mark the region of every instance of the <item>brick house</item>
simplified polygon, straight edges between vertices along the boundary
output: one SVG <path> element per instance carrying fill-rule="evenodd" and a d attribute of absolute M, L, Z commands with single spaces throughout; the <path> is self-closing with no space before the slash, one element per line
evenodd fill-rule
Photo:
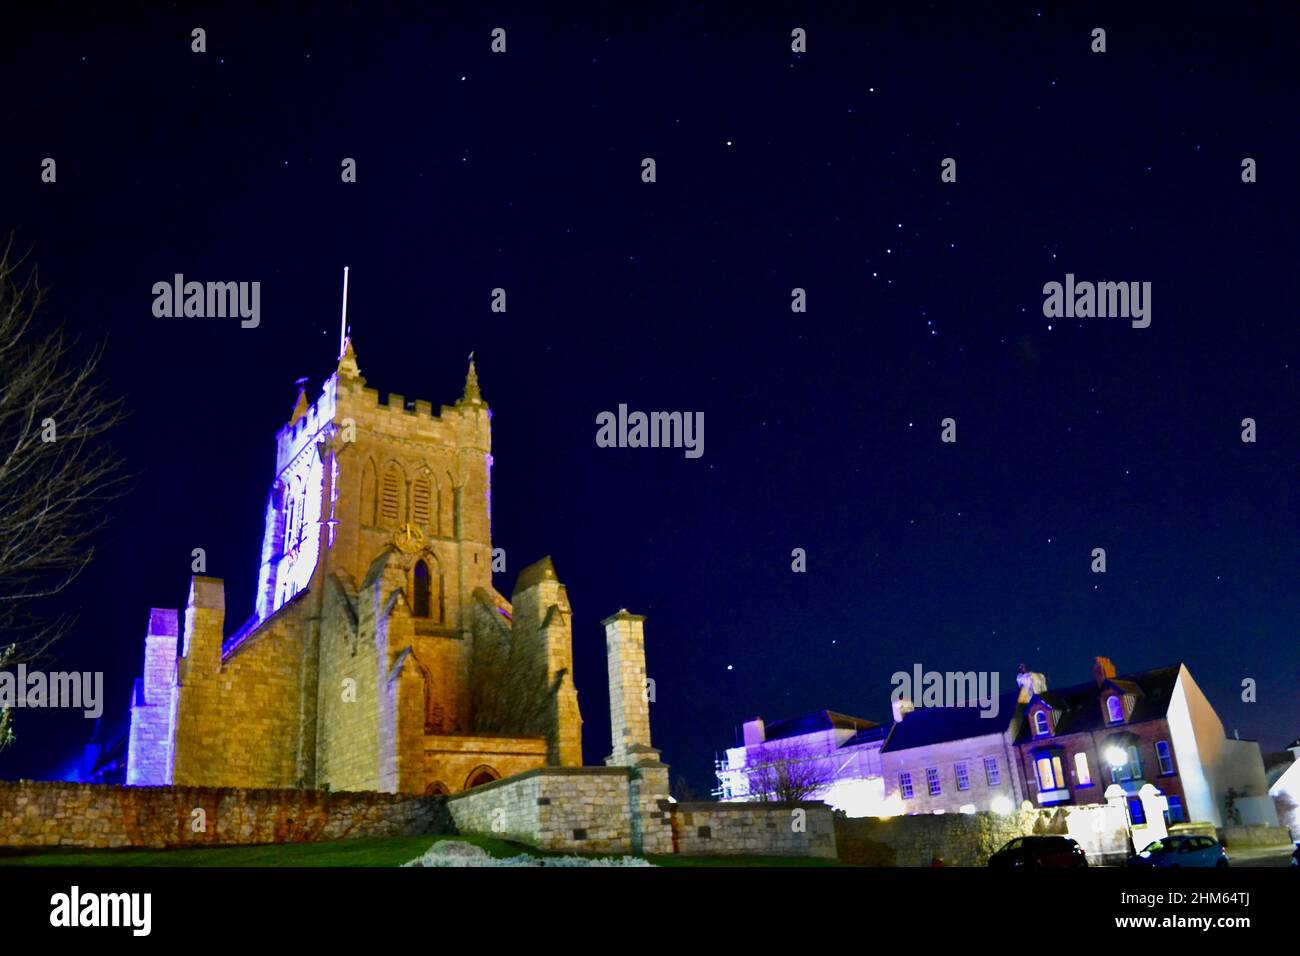
<path fill-rule="evenodd" d="M 1019 676 L 1022 716 L 1017 725 L 1014 740 L 1028 799 L 1041 807 L 1104 803 L 1113 784 L 1123 789 L 1134 825 L 1146 823 L 1138 793 L 1145 784 L 1153 784 L 1168 800 L 1167 822 L 1208 821 L 1223 827 L 1234 814 L 1244 823 L 1277 823 L 1269 800 L 1258 743 L 1225 737 L 1223 725 L 1183 664 L 1118 677 L 1109 658 L 1095 659 L 1093 681 L 1051 691 L 1023 671 Z"/>

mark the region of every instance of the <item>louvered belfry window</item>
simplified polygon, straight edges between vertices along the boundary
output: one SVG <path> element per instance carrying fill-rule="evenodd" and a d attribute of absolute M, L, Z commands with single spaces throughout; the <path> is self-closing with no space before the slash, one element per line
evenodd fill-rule
<path fill-rule="evenodd" d="M 412 490 L 412 522 L 418 526 L 423 527 L 429 525 L 430 515 L 430 507 L 432 498 L 430 480 L 425 477 L 420 477 L 414 483 Z"/>
<path fill-rule="evenodd" d="M 387 521 L 396 522 L 400 516 L 401 475 L 396 466 L 390 466 L 385 472 L 382 488 L 381 499 L 381 515 Z"/>

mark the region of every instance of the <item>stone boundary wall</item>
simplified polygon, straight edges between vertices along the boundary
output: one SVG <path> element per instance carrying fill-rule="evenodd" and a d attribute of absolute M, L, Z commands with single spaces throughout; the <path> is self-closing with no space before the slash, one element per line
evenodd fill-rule
<path fill-rule="evenodd" d="M 1081 844 L 1091 865 L 1122 862 L 1131 852 L 1127 828 L 1115 826 L 1113 814 L 1109 818 L 1104 805 L 1043 810 L 1021 810 L 1005 815 L 991 812 L 906 815 L 888 818 L 849 818 L 836 813 L 835 828 L 840 860 L 848 863 L 873 866 L 929 867 L 937 855 L 945 866 L 986 866 L 989 857 L 1008 841 L 1020 836 L 1055 834 L 1072 836 Z"/>
<path fill-rule="evenodd" d="M 310 842 L 353 838 L 431 834 L 448 832 L 447 809 L 439 799 L 387 793 L 230 789 L 187 787 L 129 787 L 25 780 L 0 782 L 0 847 L 15 847 L 160 848 L 201 845 L 239 845 Z M 196 808 L 204 811 L 203 829 L 195 833 Z"/>
<path fill-rule="evenodd" d="M 820 802 L 774 803 L 754 802 L 692 802 L 672 804 L 674 846 L 675 852 L 687 855 L 735 855 L 837 858 L 835 815 L 829 806 Z"/>
<path fill-rule="evenodd" d="M 449 796 L 446 803 L 457 831 L 517 840 L 545 850 L 627 854 L 633 852 L 633 839 L 629 768 L 618 767 L 592 768 L 547 767 L 525 772 Z"/>
<path fill-rule="evenodd" d="M 529 771 L 447 797 L 447 807 L 458 831 L 516 840 L 550 851 L 633 854 L 636 832 L 666 852 L 696 855 L 808 856 L 835 858 L 835 822 L 829 807 L 819 802 L 780 804 L 695 802 L 678 804 L 666 799 L 636 799 L 634 771 L 626 767 L 582 768 L 550 767 Z M 672 844 L 658 842 L 652 834 L 666 823 L 671 828 Z M 792 810 L 803 810 L 801 830 L 794 828 Z"/>
<path fill-rule="evenodd" d="M 1289 828 L 1258 825 L 1254 826 L 1230 826 L 1218 828 L 1217 834 L 1211 832 L 1206 835 L 1216 836 L 1225 848 L 1257 846 L 1284 846 L 1293 843 Z"/>

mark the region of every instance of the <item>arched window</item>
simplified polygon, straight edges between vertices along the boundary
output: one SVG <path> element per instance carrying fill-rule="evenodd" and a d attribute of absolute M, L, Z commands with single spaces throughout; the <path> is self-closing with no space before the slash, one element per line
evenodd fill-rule
<path fill-rule="evenodd" d="M 386 523 L 393 524 L 400 522 L 402 515 L 402 497 L 404 489 L 404 477 L 398 465 L 394 462 L 386 468 L 383 479 L 380 501 L 380 510 L 381 516 Z"/>
<path fill-rule="evenodd" d="M 368 459 L 364 466 L 361 479 L 360 498 L 360 521 L 363 525 L 372 526 L 376 523 L 377 472 L 373 461 Z"/>
<path fill-rule="evenodd" d="M 488 766 L 481 766 L 473 771 L 467 779 L 465 788 L 466 790 L 492 782 L 500 778 L 500 774 L 492 768 Z"/>
<path fill-rule="evenodd" d="M 430 616 L 430 576 L 428 567 L 425 561 L 422 559 L 416 562 L 413 573 L 413 613 L 415 617 L 426 618 Z"/>
<path fill-rule="evenodd" d="M 1050 734 L 1050 723 L 1047 714 L 1044 710 L 1039 710 L 1035 712 L 1033 719 L 1034 723 L 1034 736 L 1046 736 Z"/>
<path fill-rule="evenodd" d="M 449 790 L 445 784 L 440 781 L 435 781 L 427 786 L 425 791 L 426 795 L 435 796 L 445 796 L 449 794 Z"/>
<path fill-rule="evenodd" d="M 1123 706 L 1122 701 L 1118 695 L 1112 695 L 1107 698 L 1107 706 L 1108 718 L 1110 723 L 1118 723 L 1124 720 Z"/>

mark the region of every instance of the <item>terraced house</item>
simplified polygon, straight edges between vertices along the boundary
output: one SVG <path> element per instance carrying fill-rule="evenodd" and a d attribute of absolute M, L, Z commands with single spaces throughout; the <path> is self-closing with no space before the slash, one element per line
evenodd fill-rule
<path fill-rule="evenodd" d="M 1093 681 L 1056 690 L 1036 689 L 1024 702 L 1015 740 L 1029 799 L 1041 807 L 1104 803 L 1122 793 L 1134 826 L 1145 825 L 1147 812 L 1139 793 L 1149 784 L 1167 799 L 1166 822 L 1207 821 L 1221 827 L 1230 823 L 1277 825 L 1276 811 L 1268 794 L 1261 752 L 1256 742 L 1227 737 L 1220 719 L 1183 664 L 1118 677 L 1109 658 L 1095 659 Z"/>
<path fill-rule="evenodd" d="M 994 811 L 1002 814 L 1027 805 L 1038 808 L 1122 804 L 1132 827 L 1146 827 L 1152 813 L 1162 817 L 1158 824 L 1194 821 L 1225 825 L 1277 824 L 1258 743 L 1226 736 L 1222 723 L 1184 664 L 1119 676 L 1109 658 L 1097 657 L 1092 681 L 1051 690 L 1044 675 L 1021 667 L 1014 690 L 994 698 L 997 707 L 915 707 L 907 699 L 895 701 L 891 722 L 882 725 L 825 711 L 765 726 L 761 720 L 746 722 L 744 747 L 731 748 L 717 766 L 722 800 L 762 800 L 753 783 L 774 760 L 811 766 L 797 775 L 815 783 L 809 794 L 853 816 Z"/>

